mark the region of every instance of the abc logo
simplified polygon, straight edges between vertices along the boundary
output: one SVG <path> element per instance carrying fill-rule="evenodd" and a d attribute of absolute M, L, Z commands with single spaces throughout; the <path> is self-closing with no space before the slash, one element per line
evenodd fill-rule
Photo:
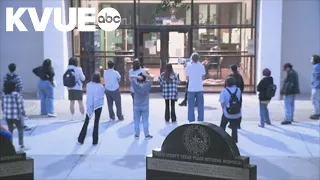
<path fill-rule="evenodd" d="M 121 18 L 120 14 L 116 9 L 109 7 L 101 10 L 98 15 L 98 19 L 97 19 L 99 27 L 103 30 L 108 32 L 116 30 L 119 26 L 121 22 Z"/>

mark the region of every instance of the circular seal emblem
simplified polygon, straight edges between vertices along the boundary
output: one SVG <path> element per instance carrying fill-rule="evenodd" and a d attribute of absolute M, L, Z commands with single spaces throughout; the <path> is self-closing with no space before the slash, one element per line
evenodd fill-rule
<path fill-rule="evenodd" d="M 208 133 L 207 130 L 199 125 L 192 125 L 188 127 L 183 134 L 183 144 L 186 150 L 190 153 L 194 155 L 201 155 L 208 151 L 210 147 L 210 138 Z"/>

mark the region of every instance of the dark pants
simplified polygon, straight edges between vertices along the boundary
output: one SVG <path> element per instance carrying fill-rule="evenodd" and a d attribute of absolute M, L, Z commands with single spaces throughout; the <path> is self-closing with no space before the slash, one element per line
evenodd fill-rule
<path fill-rule="evenodd" d="M 229 121 L 232 131 L 232 135 L 231 135 L 233 140 L 237 143 L 238 141 L 238 132 L 237 134 L 240 118 L 238 119 L 230 119 L 226 118 L 223 114 L 222 116 L 221 123 L 220 122 L 220 127 L 224 130 L 225 130 L 228 123 Z"/>
<path fill-rule="evenodd" d="M 117 115 L 118 119 L 121 120 L 123 119 L 121 103 L 121 95 L 119 89 L 115 90 L 117 91 L 110 91 L 106 90 L 105 92 L 107 100 L 109 114 L 109 118 L 113 120 L 115 119 L 115 114 L 113 110 L 113 102 L 115 102 Z"/>
<path fill-rule="evenodd" d="M 18 131 L 19 143 L 20 146 L 23 146 L 24 144 L 24 139 L 23 141 L 24 135 L 24 129 L 23 125 L 24 126 L 22 121 L 21 120 L 11 119 L 6 119 L 6 120 L 8 127 L 10 133 L 13 134 L 14 126 L 15 125 Z M 12 142 L 12 139 L 11 140 Z"/>
<path fill-rule="evenodd" d="M 170 119 L 170 101 L 171 103 L 171 116 L 172 122 L 175 122 L 176 120 L 175 105 L 175 101 L 177 100 L 165 100 L 165 120 L 168 122 Z"/>
<path fill-rule="evenodd" d="M 101 114 L 102 108 L 97 108 L 99 109 L 96 109 L 94 113 L 95 113 L 95 117 L 93 133 L 93 144 L 97 144 L 98 142 L 98 136 L 99 126 L 99 122 Z M 80 133 L 78 138 L 78 142 L 82 144 L 83 144 L 85 139 L 89 122 L 90 119 L 88 115 L 86 115 L 86 118 Z"/>
<path fill-rule="evenodd" d="M 186 103 L 187 105 L 188 99 L 188 85 L 189 85 L 187 81 L 186 86 L 186 88 L 185 97 L 183 101 L 183 103 Z M 197 101 L 196 99 L 195 106 L 197 106 Z"/>

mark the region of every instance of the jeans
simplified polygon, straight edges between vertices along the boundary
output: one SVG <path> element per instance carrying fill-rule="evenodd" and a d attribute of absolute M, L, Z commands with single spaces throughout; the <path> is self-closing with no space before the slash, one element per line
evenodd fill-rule
<path fill-rule="evenodd" d="M 285 121 L 293 121 L 295 108 L 295 95 L 285 95 L 284 98 L 284 103 L 285 117 Z"/>
<path fill-rule="evenodd" d="M 140 121 L 142 121 L 144 131 L 144 135 L 146 136 L 150 135 L 149 132 L 149 105 L 135 105 L 134 108 L 134 125 L 135 135 L 138 136 L 140 135 Z"/>
<path fill-rule="evenodd" d="M 54 114 L 54 94 L 53 90 L 54 88 L 51 82 L 42 80 L 40 80 L 38 86 L 39 90 L 39 94 L 41 103 L 41 115 Z"/>
<path fill-rule="evenodd" d="M 105 92 L 107 100 L 109 114 L 109 118 L 114 120 L 115 118 L 115 114 L 113 110 L 113 102 L 115 102 L 117 115 L 118 119 L 122 120 L 123 119 L 121 103 L 121 95 L 119 89 L 115 91 L 110 91 L 106 90 Z"/>
<path fill-rule="evenodd" d="M 198 91 L 200 92 L 188 92 L 188 118 L 189 122 L 194 122 L 195 120 L 195 115 L 194 111 L 195 105 L 195 101 L 197 102 L 198 114 L 198 121 L 204 121 L 204 98 L 203 91 Z"/>
<path fill-rule="evenodd" d="M 263 128 L 264 126 L 265 121 L 266 123 L 270 123 L 271 124 L 269 116 L 268 105 L 268 103 L 264 103 L 260 102 L 259 107 L 260 105 L 260 124 Z"/>
<path fill-rule="evenodd" d="M 23 141 L 24 135 L 24 130 L 22 121 L 14 119 L 6 119 L 7 125 L 8 125 L 8 129 L 11 134 L 13 134 L 14 126 L 15 125 L 18 131 L 19 143 L 20 146 L 23 146 L 24 144 L 24 139 Z M 12 139 L 11 140 L 12 142 Z"/>
<path fill-rule="evenodd" d="M 231 133 L 232 138 L 235 142 L 236 144 L 238 141 L 238 134 L 237 130 L 238 132 L 239 121 L 241 120 L 237 119 L 230 119 L 226 118 L 223 114 L 222 116 L 220 126 L 223 130 L 225 130 L 228 123 L 229 121 L 232 131 L 232 135 Z"/>
<path fill-rule="evenodd" d="M 175 122 L 176 120 L 175 105 L 175 101 L 177 100 L 167 100 L 166 98 L 165 103 L 165 121 L 167 121 L 167 123 L 170 119 L 170 114 L 171 116 L 172 122 Z M 170 111 L 170 101 L 171 103 L 171 114 Z"/>
<path fill-rule="evenodd" d="M 316 115 L 320 115 L 320 89 L 312 89 L 312 93 L 311 98 L 314 111 L 313 114 Z"/>
<path fill-rule="evenodd" d="M 95 117 L 93 133 L 93 144 L 97 144 L 98 142 L 98 138 L 99 124 L 101 113 L 102 112 L 102 108 L 99 108 L 95 110 Z M 89 122 L 90 119 L 88 115 L 86 115 L 86 118 L 80 133 L 78 138 L 78 142 L 82 144 L 83 144 L 85 139 Z"/>

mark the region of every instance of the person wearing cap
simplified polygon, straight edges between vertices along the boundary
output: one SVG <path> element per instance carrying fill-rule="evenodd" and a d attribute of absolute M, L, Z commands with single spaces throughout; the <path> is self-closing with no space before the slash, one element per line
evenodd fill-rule
<path fill-rule="evenodd" d="M 186 70 L 186 78 L 188 82 L 188 118 L 189 122 L 191 122 L 195 121 L 195 115 L 194 110 L 195 106 L 195 102 L 197 103 L 198 113 L 198 121 L 203 121 L 204 119 L 204 101 L 203 90 L 204 92 L 203 84 L 203 80 L 206 73 L 205 68 L 203 64 L 199 62 L 200 58 L 199 54 L 197 53 L 193 53 L 191 57 L 192 62 L 187 65 Z"/>
<path fill-rule="evenodd" d="M 233 77 L 233 78 L 235 82 L 236 87 L 238 87 L 240 89 L 241 93 L 240 101 L 242 105 L 242 94 L 244 90 L 244 83 L 243 78 L 239 72 L 238 70 L 238 66 L 236 64 L 232 64 L 230 67 L 230 68 L 232 71 L 232 73 L 227 77 Z M 239 124 L 238 129 L 241 129 L 240 123 L 241 124 L 242 117 L 240 117 L 240 121 Z M 231 128 L 231 124 L 229 124 L 228 128 Z M 225 86 L 226 88 L 226 83 Z"/>
<path fill-rule="evenodd" d="M 310 119 L 316 120 L 320 118 L 320 56 L 316 55 L 313 55 L 311 61 L 313 65 L 312 78 L 312 89 L 311 96 L 313 108 L 313 113 L 310 117 Z"/>
<path fill-rule="evenodd" d="M 292 64 L 288 63 L 285 63 L 283 66 L 283 72 L 284 70 L 287 74 L 287 75 L 284 81 L 281 91 L 280 92 L 282 96 L 283 94 L 284 104 L 285 116 L 284 121 L 280 124 L 285 125 L 290 124 L 293 122 L 295 107 L 295 96 L 298 94 L 300 94 L 299 81 L 297 72 L 294 70 Z"/>

